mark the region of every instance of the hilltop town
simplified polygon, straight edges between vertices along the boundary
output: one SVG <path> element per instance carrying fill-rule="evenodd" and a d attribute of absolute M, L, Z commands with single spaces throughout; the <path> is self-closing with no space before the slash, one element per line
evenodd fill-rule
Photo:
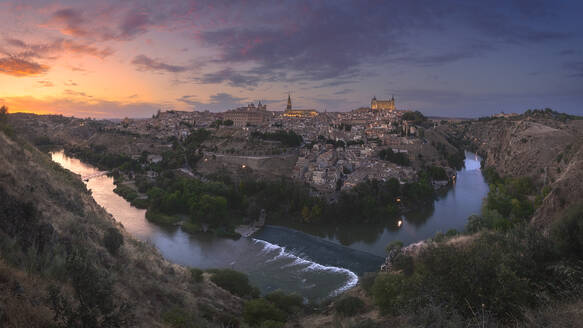
<path fill-rule="evenodd" d="M 268 110 L 261 102 L 223 112 L 195 111 L 169 111 L 159 112 L 149 119 L 125 119 L 117 122 L 67 118 L 56 116 L 41 117 L 37 120 L 26 120 L 27 115 L 16 116 L 15 125 L 32 132 L 31 139 L 50 139 L 49 143 L 76 144 L 80 147 L 104 147 L 110 152 L 138 159 L 143 156 L 151 163 L 167 162 L 177 147 L 192 154 L 197 160 L 188 162 L 179 157 L 176 167 L 190 176 L 197 174 L 209 175 L 224 171 L 235 177 L 242 174 L 264 178 L 285 177 L 309 185 L 314 193 L 334 198 L 336 192 L 348 190 L 366 179 L 386 181 L 393 177 L 403 183 L 416 181 L 418 169 L 428 166 L 442 167 L 448 173 L 439 181 L 433 181 L 436 188 L 445 184 L 454 174 L 463 156 L 445 131 L 449 122 L 442 120 L 430 120 L 418 112 L 397 109 L 394 98 L 387 100 L 372 99 L 370 105 L 347 112 L 319 112 L 314 109 L 297 109 L 293 107 L 291 96 L 288 96 L 286 109 L 279 111 Z M 209 136 L 195 149 L 184 149 L 184 143 L 194 131 L 209 131 Z M 150 172 L 151 177 L 157 172 Z"/>

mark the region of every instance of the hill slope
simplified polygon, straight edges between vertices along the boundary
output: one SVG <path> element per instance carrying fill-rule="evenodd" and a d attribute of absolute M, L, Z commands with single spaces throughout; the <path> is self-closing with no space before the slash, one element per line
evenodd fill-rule
<path fill-rule="evenodd" d="M 550 191 L 544 199 L 542 205 L 536 211 L 532 221 L 535 225 L 547 227 L 551 221 L 560 216 L 566 208 L 579 201 L 583 198 L 583 141 L 583 120 L 571 120 L 561 121 L 548 117 L 535 117 L 522 115 L 517 118 L 509 119 L 496 119 L 488 121 L 473 122 L 466 129 L 466 134 L 479 148 L 480 153 L 485 156 L 485 167 L 495 167 L 499 174 L 503 176 L 519 177 L 526 176 L 530 177 L 540 185 L 550 187 Z"/>
<path fill-rule="evenodd" d="M 98 326 L 134 325 L 147 327 L 158 326 L 186 317 L 202 326 L 214 326 L 210 323 L 231 320 L 230 316 L 241 316 L 242 300 L 216 286 L 207 279 L 200 283 L 194 282 L 188 269 L 165 261 L 154 247 L 135 240 L 118 225 L 108 213 L 95 202 L 79 177 L 52 162 L 48 156 L 23 141 L 10 139 L 0 131 L 0 326 L 15 327 L 38 327 L 51 325 Z M 120 234 L 123 238 L 123 244 L 117 248 Z"/>

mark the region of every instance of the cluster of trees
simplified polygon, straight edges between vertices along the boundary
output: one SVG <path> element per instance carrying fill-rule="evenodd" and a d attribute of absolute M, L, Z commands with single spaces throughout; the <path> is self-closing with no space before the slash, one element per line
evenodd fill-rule
<path fill-rule="evenodd" d="M 406 153 L 394 152 L 391 148 L 387 148 L 380 151 L 379 156 L 381 160 L 384 160 L 392 162 L 398 165 L 405 166 L 409 166 L 410 162 L 407 154 Z"/>
<path fill-rule="evenodd" d="M 551 118 L 560 121 L 565 122 L 568 120 L 574 120 L 583 119 L 583 117 L 581 116 L 572 115 L 555 111 L 550 108 L 546 108 L 544 109 L 530 109 L 525 111 L 524 115 L 526 116 L 546 118 Z"/>
<path fill-rule="evenodd" d="M 172 148 L 162 154 L 162 161 L 155 165 L 149 165 L 150 169 L 159 172 L 166 170 L 178 169 L 187 165 L 193 168 L 202 157 L 200 150 L 204 147 L 203 142 L 209 139 L 211 135 L 211 132 L 205 129 L 197 129 L 192 131 L 182 142 L 175 137 L 170 137 L 168 142 L 172 143 Z M 141 160 L 144 164 L 148 164 L 146 162 L 147 153 L 143 153 Z"/>
<path fill-rule="evenodd" d="M 184 215 L 188 216 L 190 225 L 185 226 L 191 230 L 199 230 L 203 224 L 215 231 L 232 232 L 235 224 L 240 223 L 243 212 L 246 207 L 243 197 L 235 191 L 233 187 L 220 182 L 204 183 L 198 180 L 177 177 L 171 172 L 164 172 L 154 184 L 149 186 L 146 191 L 147 197 L 148 219 L 162 223 L 173 223 L 174 219 L 169 222 L 167 216 L 175 216 Z"/>
<path fill-rule="evenodd" d="M 507 230 L 519 223 L 523 223 L 529 220 L 535 211 L 534 202 L 529 199 L 531 196 L 535 196 L 539 193 L 531 178 L 527 177 L 513 178 L 501 178 L 497 173 L 493 167 L 483 169 L 483 176 L 490 186 L 490 190 L 483 206 L 482 215 L 470 217 L 467 229 L 471 232 L 477 231 L 483 228 L 498 230 Z"/>
<path fill-rule="evenodd" d="M 449 166 L 456 169 L 456 170 L 460 170 L 464 165 L 465 157 L 465 152 L 462 150 L 468 148 L 466 144 L 465 144 L 460 141 L 455 141 L 452 139 L 447 141 L 452 144 L 456 148 L 455 152 L 451 153 L 448 151 L 446 145 L 440 142 L 432 142 L 432 145 L 436 148 L 441 157 L 447 160 Z"/>
<path fill-rule="evenodd" d="M 425 171 L 429 178 L 433 180 L 449 180 L 449 178 L 444 168 L 443 167 L 433 166 L 433 165 L 425 168 Z"/>
<path fill-rule="evenodd" d="M 210 127 L 213 128 L 219 128 L 221 125 L 226 126 L 231 126 L 235 123 L 230 119 L 224 120 L 219 119 L 211 123 Z"/>
<path fill-rule="evenodd" d="M 276 181 L 262 181 L 246 179 L 235 183 L 229 179 L 205 183 L 198 180 L 177 177 L 171 172 L 164 172 L 154 183 L 136 183 L 141 192 L 148 194 L 148 199 L 132 199 L 132 204 L 148 208 L 147 216 L 150 220 L 162 223 L 175 223 L 179 216 L 187 216 L 190 220 L 183 226 L 188 230 L 199 230 L 202 224 L 217 232 L 228 235 L 232 234 L 234 226 L 243 222 L 245 218 L 254 219 L 258 218 L 263 208 L 270 217 L 309 223 L 328 222 L 385 222 L 396 219 L 399 212 L 399 205 L 413 206 L 422 203 L 429 202 L 434 199 L 434 192 L 430 183 L 431 177 L 426 173 L 421 174 L 418 182 L 401 185 L 396 178 L 388 181 L 368 180 L 359 184 L 352 189 L 341 193 L 338 202 L 330 203 L 319 197 L 311 196 L 307 186 L 283 179 Z"/>
<path fill-rule="evenodd" d="M 284 145 L 291 147 L 295 147 L 299 146 L 303 142 L 303 138 L 292 130 L 289 131 L 279 130 L 275 132 L 268 132 L 264 133 L 259 131 L 255 131 L 251 133 L 251 137 L 259 139 L 279 141 Z"/>
<path fill-rule="evenodd" d="M 111 170 L 116 168 L 125 171 L 141 171 L 142 168 L 139 162 L 126 155 L 107 152 L 107 147 L 103 145 L 92 145 L 88 148 L 84 148 L 77 146 L 70 146 L 65 148 L 65 152 L 68 156 L 75 157 L 98 167 L 103 170 Z"/>
<path fill-rule="evenodd" d="M 425 128 L 431 128 L 431 123 L 421 112 L 417 111 L 412 111 L 414 112 L 405 112 L 402 116 L 402 120 L 411 122 L 415 125 L 421 126 Z"/>
<path fill-rule="evenodd" d="M 402 120 L 408 121 L 412 121 L 415 124 L 419 125 L 428 119 L 420 112 L 418 111 L 408 111 L 410 112 L 405 112 L 402 116 Z"/>

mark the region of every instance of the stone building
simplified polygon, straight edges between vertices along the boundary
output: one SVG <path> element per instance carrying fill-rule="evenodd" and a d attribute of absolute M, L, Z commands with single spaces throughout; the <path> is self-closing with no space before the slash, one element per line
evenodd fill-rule
<path fill-rule="evenodd" d="M 267 111 L 266 105 L 262 105 L 260 100 L 256 107 L 254 103 L 250 103 L 247 107 L 242 107 L 228 111 L 223 116 L 225 120 L 232 120 L 235 127 L 243 127 L 249 125 L 257 126 L 262 125 L 268 122 L 273 115 L 271 112 Z"/>
<path fill-rule="evenodd" d="M 371 109 L 376 111 L 380 111 L 387 110 L 392 111 L 396 109 L 395 104 L 395 100 L 392 96 L 390 100 L 378 100 L 377 101 L 376 96 L 372 98 L 371 103 Z"/>

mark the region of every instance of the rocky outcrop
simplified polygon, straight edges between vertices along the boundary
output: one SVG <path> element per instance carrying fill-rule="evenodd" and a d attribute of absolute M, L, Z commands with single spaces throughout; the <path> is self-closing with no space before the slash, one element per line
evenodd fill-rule
<path fill-rule="evenodd" d="M 394 270 L 393 265 L 395 260 L 400 256 L 410 256 L 415 257 L 419 255 L 422 250 L 429 246 L 430 241 L 429 240 L 425 241 L 422 241 L 408 245 L 408 246 L 400 248 L 395 248 L 388 250 L 387 257 L 386 255 L 385 262 L 381 265 L 380 272 L 390 272 Z"/>

